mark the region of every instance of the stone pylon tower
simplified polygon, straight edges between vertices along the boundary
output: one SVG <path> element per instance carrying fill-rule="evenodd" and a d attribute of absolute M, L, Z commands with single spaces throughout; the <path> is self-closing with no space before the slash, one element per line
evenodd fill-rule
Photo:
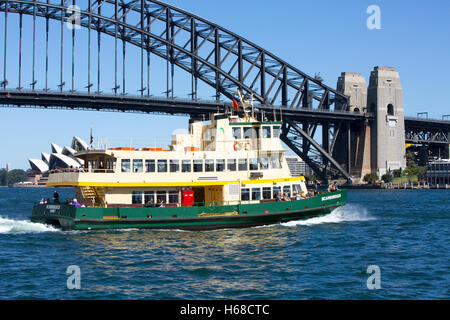
<path fill-rule="evenodd" d="M 335 157 L 341 165 L 347 169 L 351 175 L 358 176 L 363 176 L 371 171 L 371 154 L 370 146 L 371 140 L 370 135 L 371 131 L 368 123 L 349 126 L 347 128 L 341 127 L 339 133 L 339 138 L 333 153 Z M 367 88 L 366 81 L 360 73 L 346 72 L 342 72 L 337 83 L 337 90 L 350 97 L 349 106 L 349 111 L 357 113 L 365 113 L 367 109 Z M 350 154 L 345 154 L 348 150 Z"/>
<path fill-rule="evenodd" d="M 378 66 L 371 72 L 368 90 L 367 101 L 367 112 L 374 113 L 375 119 L 371 126 L 371 167 L 373 172 L 377 172 L 380 177 L 388 171 L 406 167 L 405 150 L 405 137 L 404 110 L 401 84 L 399 75 L 395 68 Z"/>
<path fill-rule="evenodd" d="M 350 111 L 355 112 L 364 112 L 367 105 L 367 87 L 366 82 L 364 78 L 360 73 L 346 72 L 342 72 L 340 77 L 338 78 L 337 87 L 337 91 L 341 92 L 350 97 Z"/>

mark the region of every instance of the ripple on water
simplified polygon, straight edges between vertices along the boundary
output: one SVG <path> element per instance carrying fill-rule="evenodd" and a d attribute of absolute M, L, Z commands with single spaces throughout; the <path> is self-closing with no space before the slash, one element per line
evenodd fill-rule
<path fill-rule="evenodd" d="M 29 222 L 30 204 L 25 199 L 35 200 L 46 196 L 51 190 L 0 190 L 0 275 L 1 299 L 27 298 L 56 299 L 434 299 L 442 299 L 448 296 L 450 279 L 448 271 L 449 252 L 447 248 L 450 241 L 449 191 L 421 191 L 411 190 L 377 191 L 351 190 L 348 194 L 348 204 L 327 215 L 268 226 L 240 229 L 228 229 L 199 232 L 175 230 L 150 230 L 60 231 L 52 227 Z M 80 266 L 82 290 L 68 290 L 66 268 L 74 264 Z M 381 290 L 367 290 L 368 265 L 379 265 L 381 272 Z M 69 191 L 62 190 L 62 198 L 70 196 Z"/>

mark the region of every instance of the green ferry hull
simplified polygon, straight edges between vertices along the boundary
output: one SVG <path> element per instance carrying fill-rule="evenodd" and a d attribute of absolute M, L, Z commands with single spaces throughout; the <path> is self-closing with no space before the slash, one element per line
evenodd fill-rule
<path fill-rule="evenodd" d="M 84 230 L 107 229 L 135 228 L 158 229 L 205 230 L 228 228 L 239 228 L 273 224 L 295 220 L 304 219 L 329 213 L 336 208 L 345 205 L 347 196 L 347 190 L 343 190 L 335 192 L 321 194 L 315 197 L 299 200 L 214 206 L 204 206 L 149 208 L 145 207 L 77 207 L 65 204 L 38 204 L 34 206 L 31 218 L 32 222 L 48 224 L 60 227 L 64 230 Z"/>

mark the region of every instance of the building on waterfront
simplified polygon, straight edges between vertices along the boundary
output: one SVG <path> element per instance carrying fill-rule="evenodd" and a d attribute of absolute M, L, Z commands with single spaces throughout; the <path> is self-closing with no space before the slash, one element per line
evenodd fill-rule
<path fill-rule="evenodd" d="M 427 183 L 430 185 L 443 185 L 450 184 L 450 159 L 440 159 L 428 163 L 427 167 L 426 176 Z"/>
<path fill-rule="evenodd" d="M 88 144 L 80 138 L 75 136 L 73 137 L 71 147 L 66 146 L 62 147 L 54 143 L 51 143 L 51 154 L 43 152 L 41 154 L 41 159 L 32 158 L 28 159 L 31 168 L 31 172 L 36 176 L 48 176 L 47 172 L 54 169 L 77 168 L 83 165 L 84 163 L 80 158 L 75 157 L 75 153 L 79 151 L 88 150 Z"/>
<path fill-rule="evenodd" d="M 291 173 L 291 175 L 295 177 L 300 176 L 307 175 L 312 173 L 312 171 L 300 157 L 296 156 L 286 156 L 287 163 Z"/>

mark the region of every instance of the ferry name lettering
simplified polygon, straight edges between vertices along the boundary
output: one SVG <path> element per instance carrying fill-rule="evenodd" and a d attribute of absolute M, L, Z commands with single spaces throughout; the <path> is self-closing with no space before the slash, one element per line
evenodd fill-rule
<path fill-rule="evenodd" d="M 48 210 L 60 210 L 60 205 L 47 205 L 46 208 Z"/>
<path fill-rule="evenodd" d="M 335 194 L 337 195 L 333 195 L 325 197 L 322 198 L 322 201 L 330 200 L 335 199 L 341 198 L 341 194 Z"/>

